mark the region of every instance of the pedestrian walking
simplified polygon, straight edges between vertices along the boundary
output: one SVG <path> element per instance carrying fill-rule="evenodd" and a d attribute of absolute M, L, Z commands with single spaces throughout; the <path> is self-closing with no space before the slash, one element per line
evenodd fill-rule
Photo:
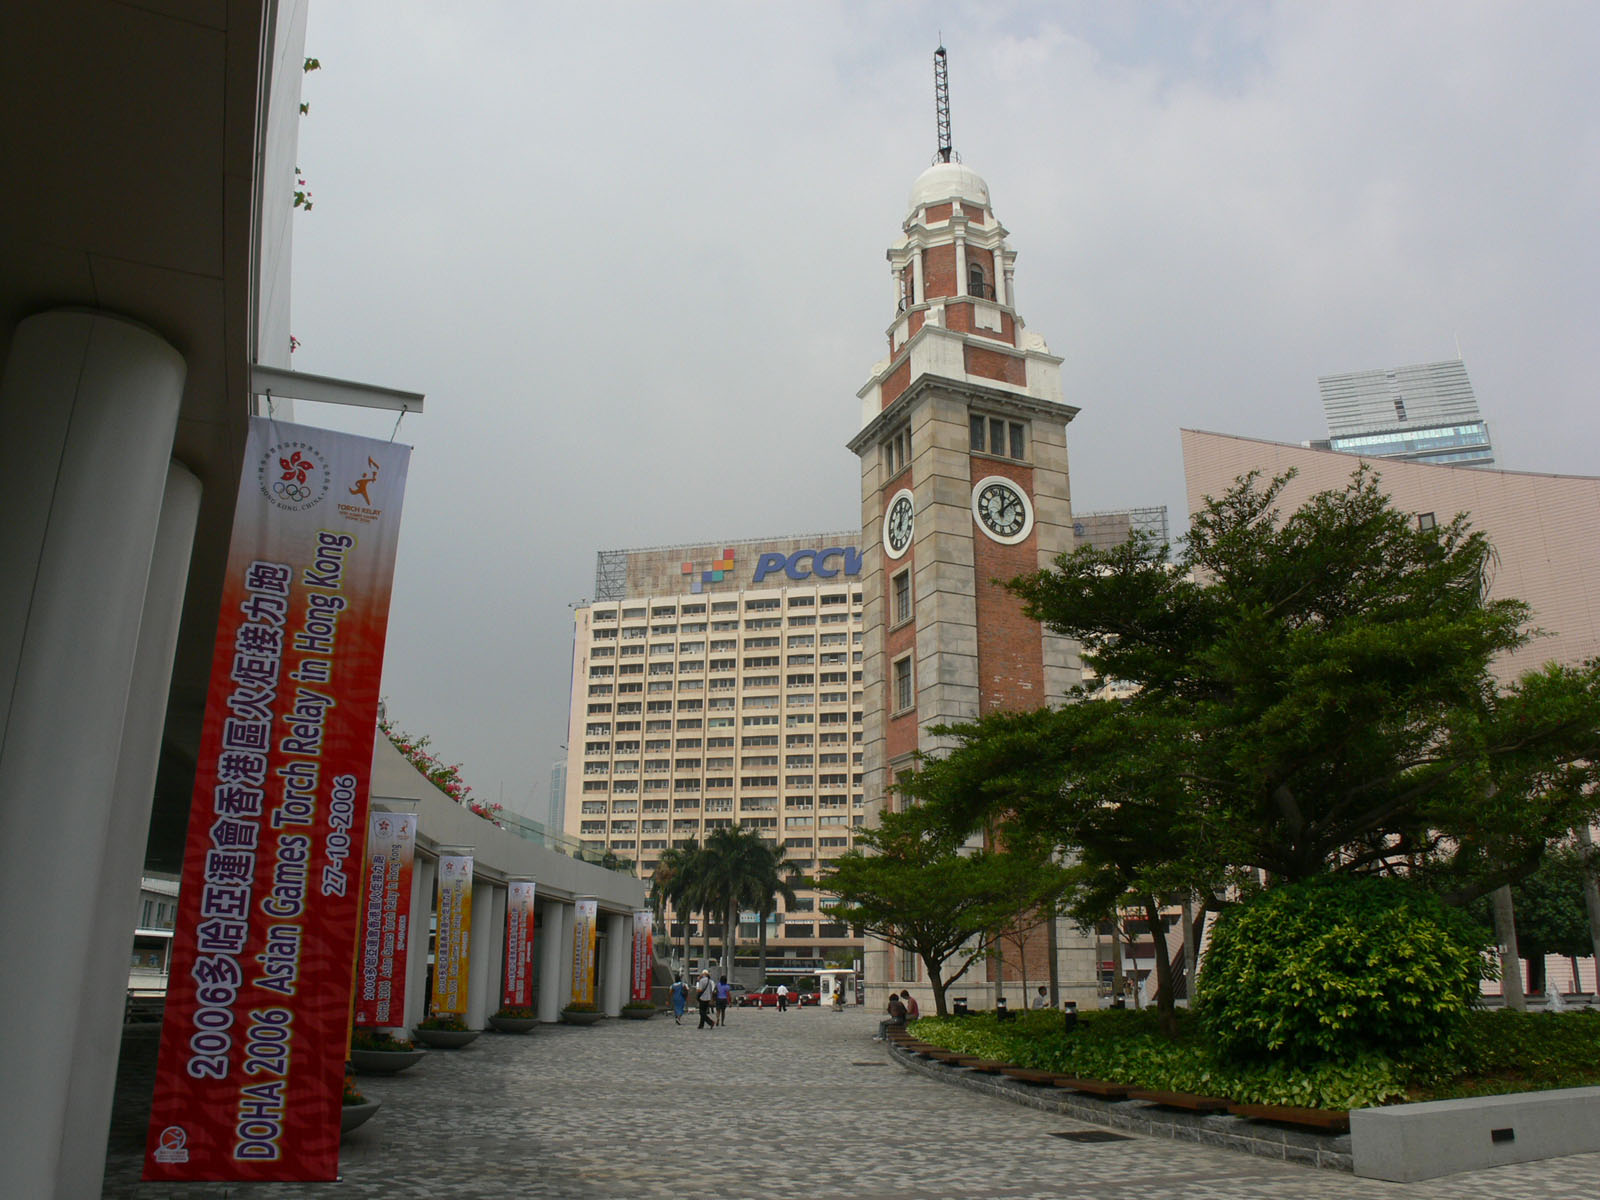
<path fill-rule="evenodd" d="M 681 975 L 675 978 L 670 994 L 671 1005 L 676 1023 L 681 1025 L 681 1020 L 687 1007 L 688 989 Z"/>
<path fill-rule="evenodd" d="M 720 1026 L 725 1025 L 725 1018 L 731 992 L 726 976 L 721 976 L 718 981 L 715 994 L 716 1016 L 716 1024 Z"/>
<path fill-rule="evenodd" d="M 789 992 L 785 984 L 780 983 L 776 990 L 779 1013 L 787 1012 Z"/>
<path fill-rule="evenodd" d="M 716 1027 L 710 1015 L 716 995 L 716 983 L 711 977 L 708 970 L 703 969 L 698 980 L 696 994 L 699 1010 L 699 1029 Z"/>

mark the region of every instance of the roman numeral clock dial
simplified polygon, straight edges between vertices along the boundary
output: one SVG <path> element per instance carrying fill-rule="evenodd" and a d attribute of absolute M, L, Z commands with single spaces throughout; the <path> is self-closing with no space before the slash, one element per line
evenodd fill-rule
<path fill-rule="evenodd" d="M 1009 545 L 1023 541 L 1031 532 L 1034 518 L 1031 505 L 1024 491 L 1008 478 L 1001 476 L 988 476 L 975 484 L 972 495 L 972 512 L 976 522 L 992 540 Z"/>
<path fill-rule="evenodd" d="M 911 544 L 914 528 L 914 507 L 912 491 L 903 488 L 891 500 L 886 510 L 883 525 L 883 544 L 887 555 L 890 559 L 897 560 L 903 557 Z"/>

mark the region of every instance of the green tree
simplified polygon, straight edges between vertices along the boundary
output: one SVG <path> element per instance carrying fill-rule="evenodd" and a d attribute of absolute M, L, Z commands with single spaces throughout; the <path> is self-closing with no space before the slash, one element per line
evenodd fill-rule
<path fill-rule="evenodd" d="M 1581 958 L 1594 952 L 1584 894 L 1585 856 L 1577 846 L 1560 847 L 1545 858 L 1536 871 L 1511 886 L 1519 955 L 1529 963 L 1528 989 L 1537 994 L 1545 989 L 1544 959 L 1547 954 Z M 1491 919 L 1486 903 L 1472 906 L 1475 918 L 1485 924 Z"/>
<path fill-rule="evenodd" d="M 893 945 L 916 954 L 926 970 L 938 1015 L 947 1015 L 946 989 L 984 955 L 998 934 L 1020 914 L 1055 902 L 1065 884 L 1063 872 L 1047 859 L 1024 853 L 969 848 L 920 806 L 901 813 L 885 813 L 879 826 L 858 833 L 857 847 L 840 858 L 833 873 L 817 881 L 817 886 L 835 893 L 837 900 L 823 907 L 831 915 Z"/>
<path fill-rule="evenodd" d="M 747 903 L 754 907 L 771 902 L 772 891 L 762 898 L 761 893 L 766 883 L 777 883 L 776 849 L 756 831 L 735 824 L 715 831 L 707 838 L 703 851 L 703 875 L 707 907 L 725 915 L 722 974 L 732 980 L 740 906 Z"/>
<path fill-rule="evenodd" d="M 1048 838 L 1079 864 L 1071 905 L 1080 918 L 1102 915 L 1130 892 L 1151 908 L 1162 894 L 1197 892 L 1204 907 L 1218 908 L 1229 883 L 1263 878 L 1273 885 L 1328 874 L 1407 874 L 1458 905 L 1531 873 L 1549 847 L 1596 814 L 1595 764 L 1600 762 L 1600 667 L 1548 665 L 1500 688 L 1488 669 L 1495 657 L 1530 643 L 1529 608 L 1518 600 L 1488 598 L 1493 548 L 1464 516 L 1427 530 L 1388 502 L 1374 473 L 1362 466 L 1343 489 L 1319 493 L 1286 517 L 1276 507 L 1288 475 L 1263 484 L 1252 474 L 1197 512 L 1180 553 L 1141 537 L 1109 551 L 1086 546 L 1009 585 L 1033 618 L 1081 643 L 1084 662 L 1102 678 L 1134 685 L 1126 699 L 1097 702 L 1086 692 L 1061 709 L 993 716 L 945 730 L 955 749 L 925 764 L 910 786 L 955 830 L 993 824 Z"/>
<path fill-rule="evenodd" d="M 669 907 L 675 911 L 682 928 L 682 963 L 684 972 L 688 970 L 690 959 L 690 923 L 698 900 L 700 848 L 696 839 L 689 839 L 685 844 L 672 846 L 661 853 L 652 880 L 650 892 L 651 904 L 658 914 Z"/>
<path fill-rule="evenodd" d="M 775 843 L 760 839 L 761 854 L 752 864 L 754 868 L 740 898 L 741 906 L 754 910 L 758 917 L 758 959 L 761 981 L 765 982 L 768 963 L 768 923 L 781 897 L 791 907 L 796 899 L 795 884 L 801 880 L 797 869 L 783 861 L 783 849 Z"/>

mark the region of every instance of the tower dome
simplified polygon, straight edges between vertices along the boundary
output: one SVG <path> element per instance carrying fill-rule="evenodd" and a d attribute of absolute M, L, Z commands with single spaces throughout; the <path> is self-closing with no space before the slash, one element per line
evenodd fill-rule
<path fill-rule="evenodd" d="M 990 205 L 989 190 L 985 181 L 974 171 L 961 162 L 936 162 L 920 174 L 914 183 L 909 197 L 908 210 L 913 214 L 927 205 L 941 203 L 952 199 L 970 202 L 988 209 Z"/>

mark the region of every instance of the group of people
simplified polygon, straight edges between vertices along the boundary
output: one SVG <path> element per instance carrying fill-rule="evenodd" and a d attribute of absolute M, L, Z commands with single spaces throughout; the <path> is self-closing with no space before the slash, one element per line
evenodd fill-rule
<path fill-rule="evenodd" d="M 697 1028 L 713 1028 L 724 1025 L 731 989 L 725 975 L 713 980 L 708 970 L 702 969 L 694 987 L 694 994 L 698 1004 L 700 1021 Z M 670 996 L 675 1022 L 680 1024 L 686 1009 L 690 990 L 680 975 L 673 983 Z M 711 1019 L 714 1008 L 715 1020 Z"/>
<path fill-rule="evenodd" d="M 920 1015 L 919 1005 L 907 990 L 903 990 L 897 994 L 891 990 L 886 1008 L 888 1018 L 880 1022 L 878 1034 L 872 1040 L 883 1041 L 889 1029 L 893 1027 L 904 1027 L 908 1021 L 918 1019 Z"/>

